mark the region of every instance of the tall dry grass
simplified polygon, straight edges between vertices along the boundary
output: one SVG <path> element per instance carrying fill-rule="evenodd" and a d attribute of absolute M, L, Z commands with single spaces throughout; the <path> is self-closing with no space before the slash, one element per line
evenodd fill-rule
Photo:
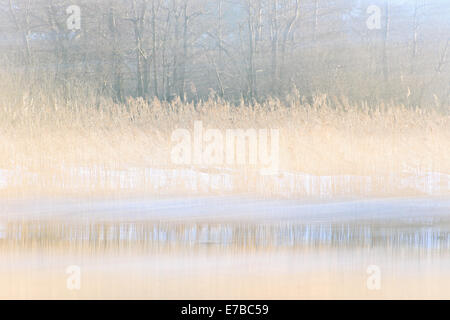
<path fill-rule="evenodd" d="M 49 79 L 35 82 L 10 74 L 1 74 L 0 79 L 0 169 L 15 173 L 9 179 L 16 182 L 4 187 L 0 192 L 31 193 L 46 192 L 58 185 L 74 192 L 83 188 L 82 183 L 75 183 L 77 174 L 67 174 L 73 168 L 103 168 L 100 170 L 126 170 L 130 168 L 179 168 L 170 164 L 171 134 L 175 128 L 192 128 L 195 120 L 200 120 L 208 127 L 221 129 L 238 128 L 278 128 L 280 132 L 280 172 L 299 172 L 319 176 L 340 176 L 344 175 L 376 177 L 386 177 L 408 173 L 431 172 L 450 173 L 450 117 L 447 109 L 437 109 L 431 105 L 416 109 L 387 103 L 372 108 L 365 103 L 351 104 L 344 98 L 319 95 L 311 99 L 302 98 L 299 93 L 294 92 L 282 102 L 276 99 L 270 99 L 262 103 L 234 105 L 216 98 L 197 103 L 151 101 L 130 98 L 126 103 L 117 103 L 94 92 L 85 84 L 66 86 L 64 92 Z M 238 183 L 237 192 L 256 192 L 271 193 L 276 186 L 263 187 L 252 177 L 252 168 L 238 167 L 237 172 L 248 172 Z M 384 182 L 380 182 L 376 192 L 388 192 Z"/>

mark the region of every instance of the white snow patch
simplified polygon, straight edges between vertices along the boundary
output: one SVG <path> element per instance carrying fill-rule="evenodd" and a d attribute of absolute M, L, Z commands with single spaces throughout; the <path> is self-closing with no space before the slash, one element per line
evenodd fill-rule
<path fill-rule="evenodd" d="M 9 171 L 1 169 L 0 170 L 0 189 L 6 188 L 8 185 L 8 177 Z"/>
<path fill-rule="evenodd" d="M 174 192 L 185 192 L 191 194 L 200 194 L 217 193 L 228 194 L 239 190 L 243 188 L 263 194 L 269 193 L 275 195 L 288 196 L 306 196 L 324 198 L 347 195 L 369 195 L 381 188 L 385 192 L 406 190 L 428 195 L 448 195 L 450 191 L 450 175 L 432 171 L 406 170 L 402 173 L 385 176 L 332 175 L 320 176 L 306 173 L 282 171 L 278 175 L 264 176 L 254 172 L 249 174 L 225 168 L 216 168 L 209 170 L 198 168 L 169 169 L 157 168 L 140 168 L 134 167 L 121 170 L 112 170 L 97 166 L 92 167 L 80 167 L 64 168 L 53 176 L 41 175 L 23 170 L 0 170 L 0 190 L 9 186 L 34 185 L 41 185 L 69 190 L 90 190 L 94 189 L 123 190 L 142 190 L 159 194 Z"/>

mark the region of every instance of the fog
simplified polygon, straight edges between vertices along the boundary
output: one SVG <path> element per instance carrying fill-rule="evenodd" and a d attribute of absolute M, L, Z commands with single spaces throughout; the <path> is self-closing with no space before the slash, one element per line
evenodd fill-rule
<path fill-rule="evenodd" d="M 123 102 L 128 96 L 171 100 L 175 98 L 197 101 L 214 95 L 236 102 L 240 100 L 264 100 L 271 96 L 283 99 L 292 92 L 298 92 L 307 98 L 319 93 L 347 97 L 352 100 L 376 103 L 386 99 L 413 106 L 439 101 L 443 106 L 449 103 L 449 75 L 448 68 L 450 21 L 450 4 L 446 1 L 411 0 L 407 1 L 343 0 L 326 1 L 314 0 L 199 0 L 153 1 L 145 0 L 123 1 L 118 0 L 100 1 L 2 0 L 1 5 L 0 41 L 3 64 L 11 69 L 53 78 L 62 86 L 78 82 L 87 83 L 100 94 Z"/>

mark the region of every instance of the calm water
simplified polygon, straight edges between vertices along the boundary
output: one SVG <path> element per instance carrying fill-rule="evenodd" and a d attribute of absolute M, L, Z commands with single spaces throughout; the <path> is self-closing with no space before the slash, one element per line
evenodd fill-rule
<path fill-rule="evenodd" d="M 348 217 L 334 221 L 307 219 L 302 215 L 277 219 L 234 219 L 203 217 L 175 218 L 167 219 L 149 216 L 145 219 L 134 219 L 127 216 L 108 219 L 108 215 L 84 214 L 80 216 L 51 215 L 44 217 L 3 216 L 0 220 L 0 298 L 283 298 L 450 298 L 450 214 L 432 214 L 424 208 L 422 216 L 415 214 L 413 219 L 406 215 L 378 218 L 371 215 L 363 215 L 358 219 Z M 70 275 L 66 273 L 68 266 L 80 267 L 80 290 L 69 290 L 66 283 Z M 367 285 L 368 275 L 367 268 L 374 265 L 380 270 L 380 290 L 370 290 Z"/>

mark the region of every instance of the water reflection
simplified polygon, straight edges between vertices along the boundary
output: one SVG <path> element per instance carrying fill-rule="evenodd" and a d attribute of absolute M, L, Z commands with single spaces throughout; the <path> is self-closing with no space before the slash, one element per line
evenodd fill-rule
<path fill-rule="evenodd" d="M 29 247 L 48 248 L 61 247 L 69 249 L 89 248 L 90 250 L 151 249 L 195 249 L 209 247 L 217 249 L 250 250 L 293 250 L 305 248 L 379 248 L 432 250 L 442 252 L 450 252 L 450 220 L 429 218 L 424 223 L 410 222 L 383 221 L 383 223 L 370 221 L 307 224 L 296 221 L 286 221 L 273 223 L 237 222 L 212 222 L 198 221 L 192 222 L 170 221 L 138 221 L 134 222 L 86 221 L 9 221 L 0 225 L 0 247 L 8 249 L 29 248 Z"/>

